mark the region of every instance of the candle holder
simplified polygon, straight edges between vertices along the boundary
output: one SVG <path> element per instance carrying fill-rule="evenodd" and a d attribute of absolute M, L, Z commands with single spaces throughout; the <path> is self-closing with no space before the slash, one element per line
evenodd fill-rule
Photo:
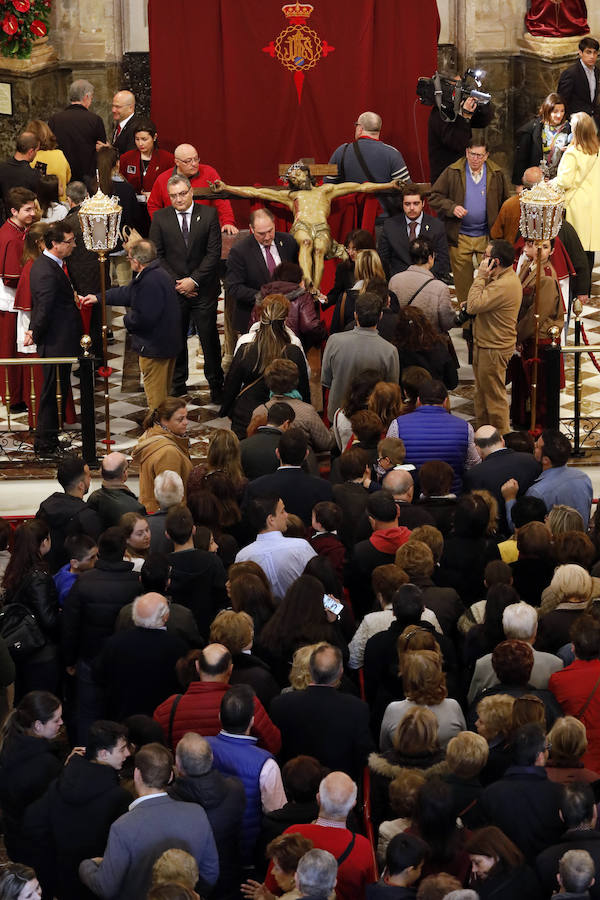
<path fill-rule="evenodd" d="M 106 277 L 105 270 L 107 255 L 117 245 L 122 209 L 116 196 L 108 197 L 99 188 L 95 195 L 84 200 L 80 207 L 79 215 L 85 247 L 97 253 L 100 267 L 102 322 L 103 364 L 98 370 L 104 382 L 105 425 L 106 435 L 102 442 L 109 449 L 112 442 L 110 435 L 110 415 L 109 378 L 113 370 L 108 364 L 107 320 L 106 309 Z"/>
<path fill-rule="evenodd" d="M 541 182 L 529 190 L 523 191 L 520 198 L 521 211 L 520 222 L 520 231 L 525 240 L 533 240 L 537 247 L 536 268 L 536 288 L 534 302 L 534 353 L 532 370 L 530 403 L 531 407 L 530 430 L 533 434 L 536 429 L 538 368 L 539 362 L 539 301 L 542 263 L 541 258 L 543 240 L 553 240 L 557 235 L 563 222 L 564 202 L 564 192 L 546 182 Z"/>

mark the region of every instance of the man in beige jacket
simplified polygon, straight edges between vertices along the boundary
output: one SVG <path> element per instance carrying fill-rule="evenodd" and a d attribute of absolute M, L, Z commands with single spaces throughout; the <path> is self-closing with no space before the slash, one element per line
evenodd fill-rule
<path fill-rule="evenodd" d="M 508 241 L 496 240 L 487 245 L 485 253 L 467 297 L 466 312 L 475 316 L 473 330 L 474 343 L 473 366 L 475 381 L 475 392 L 474 396 L 476 427 L 486 424 L 494 425 L 502 435 L 509 431 L 509 409 L 505 386 L 506 368 L 515 348 L 517 318 L 522 299 L 522 287 L 519 279 L 512 267 L 514 256 L 513 246 Z"/>

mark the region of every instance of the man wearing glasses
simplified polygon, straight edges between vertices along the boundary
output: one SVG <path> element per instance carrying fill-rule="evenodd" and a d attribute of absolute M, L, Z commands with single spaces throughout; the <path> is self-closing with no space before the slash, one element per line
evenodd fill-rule
<path fill-rule="evenodd" d="M 40 357 L 73 357 L 79 354 L 79 342 L 82 332 L 82 321 L 78 306 L 82 298 L 78 297 L 67 273 L 65 260 L 72 252 L 76 240 L 70 225 L 60 221 L 51 225 L 45 236 L 45 251 L 33 262 L 30 279 L 31 291 L 31 308 L 30 331 L 26 332 L 26 343 L 35 343 Z M 59 425 L 56 392 L 56 365 L 48 365 L 44 367 L 44 382 L 38 410 L 35 452 L 43 454 L 52 453 L 58 446 L 58 435 Z M 60 364 L 59 369 L 62 416 L 63 422 L 70 388 L 71 364 Z"/>
<path fill-rule="evenodd" d="M 174 150 L 175 167 L 159 175 L 154 183 L 147 206 L 151 219 L 157 210 L 171 205 L 167 184 L 170 178 L 175 175 L 181 175 L 190 180 L 192 188 L 209 186 L 209 182 L 214 182 L 220 180 L 220 175 L 212 166 L 205 164 L 200 164 L 198 151 L 190 144 L 181 144 Z M 238 233 L 232 208 L 229 200 L 206 200 L 202 199 L 197 202 L 216 208 L 222 233 L 234 234 Z"/>
<path fill-rule="evenodd" d="M 481 258 L 488 243 L 489 229 L 496 219 L 502 205 L 509 195 L 509 187 L 501 168 L 488 158 L 487 146 L 482 141 L 472 140 L 467 148 L 465 156 L 445 169 L 433 185 L 429 199 L 430 204 L 444 223 L 446 228 L 457 299 L 462 303 L 466 301 L 477 263 Z"/>

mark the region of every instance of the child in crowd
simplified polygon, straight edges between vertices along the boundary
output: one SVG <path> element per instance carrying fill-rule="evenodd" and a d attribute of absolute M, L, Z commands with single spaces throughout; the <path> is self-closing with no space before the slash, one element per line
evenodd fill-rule
<path fill-rule="evenodd" d="M 86 534 L 78 534 L 66 538 L 65 547 L 69 556 L 69 562 L 62 567 L 53 577 L 59 597 L 59 604 L 62 608 L 65 599 L 71 588 L 81 573 L 93 568 L 98 557 L 98 548 L 94 540 Z"/>

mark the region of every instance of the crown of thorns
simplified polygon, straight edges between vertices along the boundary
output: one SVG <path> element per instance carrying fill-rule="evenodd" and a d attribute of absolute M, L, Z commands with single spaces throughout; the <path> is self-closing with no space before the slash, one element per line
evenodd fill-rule
<path fill-rule="evenodd" d="M 298 172 L 306 173 L 310 174 L 310 170 L 308 166 L 300 160 L 289 166 L 284 176 L 285 182 L 289 181 L 290 176 Z"/>

